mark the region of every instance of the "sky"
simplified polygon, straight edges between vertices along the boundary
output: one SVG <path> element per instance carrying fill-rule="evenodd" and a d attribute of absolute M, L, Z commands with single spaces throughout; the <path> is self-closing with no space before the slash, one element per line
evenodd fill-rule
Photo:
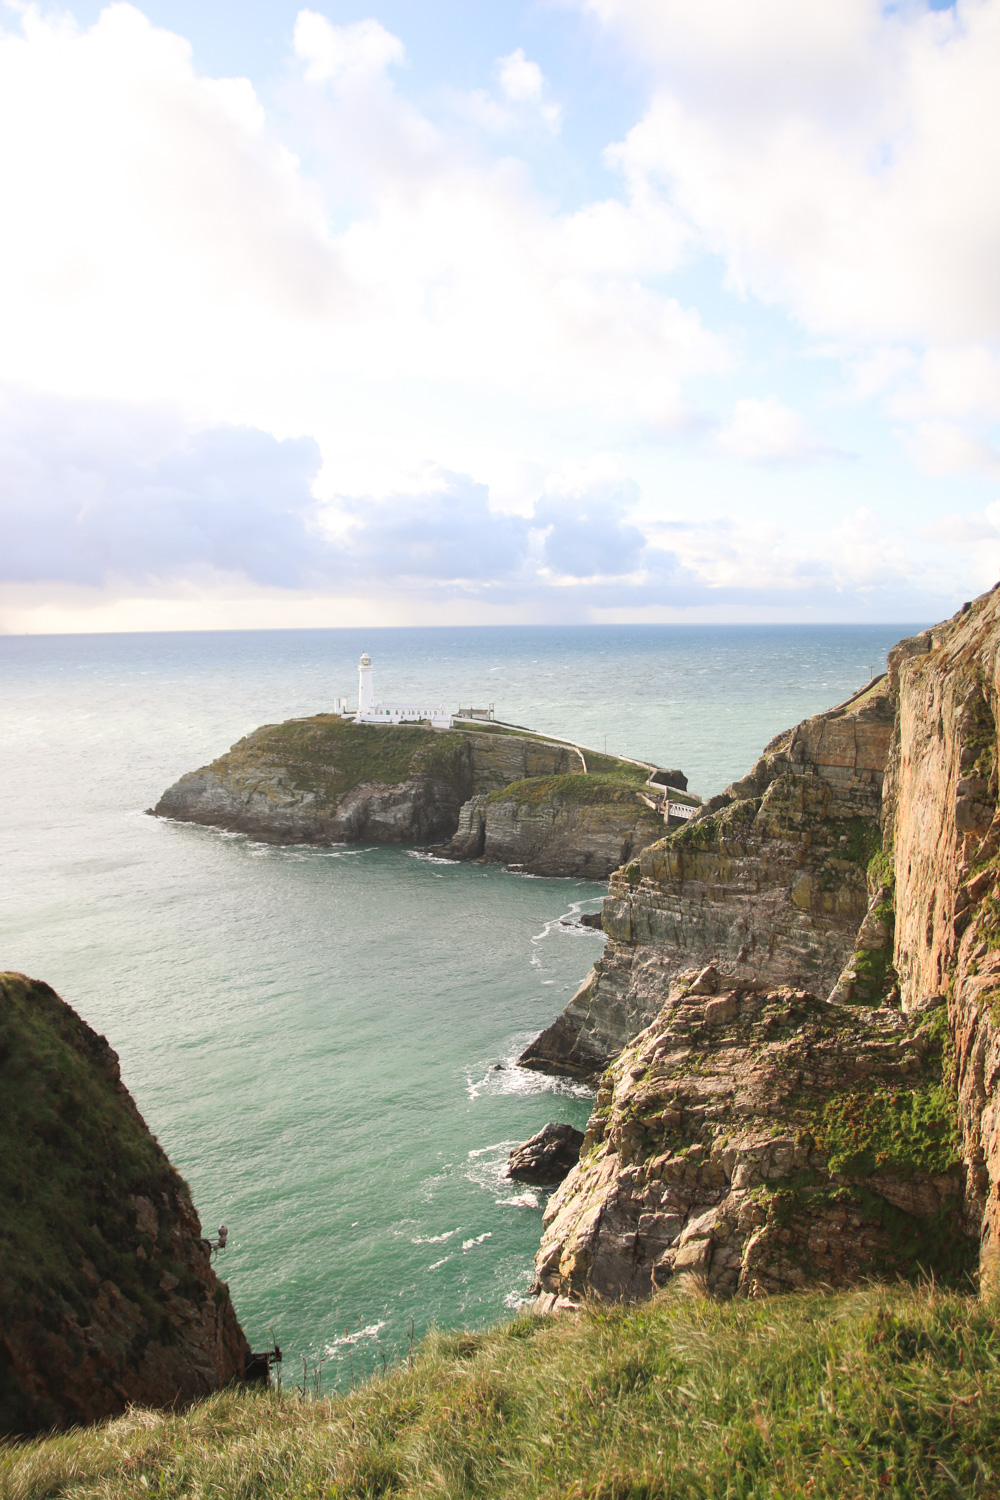
<path fill-rule="evenodd" d="M 0 1 L 0 632 L 496 623 L 934 620 L 1000 578 L 1000 0 L 697 0 L 376 0 L 305 8 L 280 0 L 160 0 L 62 5 Z"/>

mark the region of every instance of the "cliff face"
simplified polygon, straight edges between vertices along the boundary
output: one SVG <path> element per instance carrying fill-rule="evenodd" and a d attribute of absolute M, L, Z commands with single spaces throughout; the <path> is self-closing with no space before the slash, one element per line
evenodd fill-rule
<path fill-rule="evenodd" d="M 48 986 L 17 975 L 0 975 L 0 1240 L 0 1433 L 26 1433 L 96 1420 L 123 1411 L 129 1403 L 157 1406 L 183 1404 L 242 1376 L 249 1349 L 224 1285 L 217 1280 L 188 1189 L 153 1138 L 120 1079 L 116 1054 Z"/>
<path fill-rule="evenodd" d="M 880 843 L 882 781 L 893 731 L 894 704 L 885 678 L 842 707 L 808 720 L 770 744 L 749 775 L 710 802 L 685 828 L 645 848 L 637 859 L 612 876 L 602 922 L 609 939 L 604 955 L 560 1017 L 521 1056 L 524 1065 L 595 1078 L 628 1041 L 657 1016 L 671 979 L 682 970 L 712 962 L 733 981 L 752 985 L 792 985 L 827 994 L 840 976 L 869 903 L 867 864 Z"/>
<path fill-rule="evenodd" d="M 1000 592 L 991 592 L 945 624 L 897 647 L 890 657 L 890 670 L 898 695 L 898 723 L 887 780 L 886 839 L 895 874 L 895 958 L 904 1008 L 916 1011 L 933 996 L 946 995 L 955 1055 L 955 1076 L 968 1177 L 967 1196 L 982 1216 L 983 1265 L 995 1278 L 1000 1239 L 1000 1011 L 1000 818 L 997 814 L 997 717 L 1000 695 Z"/>
<path fill-rule="evenodd" d="M 994 1284 L 1000 1277 L 1000 828 L 996 726 L 1000 703 L 1000 590 L 965 606 L 953 619 L 893 649 L 886 678 L 838 710 L 809 721 L 769 746 L 756 767 L 683 832 L 657 843 L 612 879 L 603 919 L 611 938 L 604 957 L 561 1018 L 529 1050 L 526 1062 L 592 1075 L 610 1056 L 581 1160 L 552 1201 L 537 1269 L 543 1305 L 591 1291 L 607 1297 L 638 1296 L 681 1271 L 696 1271 L 717 1293 L 755 1295 L 817 1278 L 833 1284 L 869 1273 L 904 1274 L 919 1266 L 945 1276 L 975 1263 Z M 683 957 L 715 966 L 678 975 Z"/>
<path fill-rule="evenodd" d="M 461 809 L 458 829 L 447 850 L 453 857 L 513 865 L 533 874 L 602 879 L 664 834 L 663 816 L 643 802 L 635 787 L 596 776 L 544 776 L 516 782 L 504 789 L 473 798 Z"/>
<path fill-rule="evenodd" d="M 947 1030 L 944 1010 L 911 1019 L 893 1010 L 863 1010 L 826 1003 L 800 990 L 716 990 L 716 975 L 674 983 L 657 1018 L 604 1074 L 578 1166 L 567 1178 L 545 1211 L 546 1230 L 536 1262 L 541 1308 L 577 1300 L 588 1291 L 609 1299 L 644 1297 L 679 1273 L 697 1273 L 714 1294 L 755 1296 L 794 1289 L 815 1278 L 836 1286 L 872 1274 L 908 1275 L 919 1266 L 945 1275 L 971 1269 L 976 1253 L 975 1221 L 965 1211 L 957 1113 L 941 1076 Z"/>

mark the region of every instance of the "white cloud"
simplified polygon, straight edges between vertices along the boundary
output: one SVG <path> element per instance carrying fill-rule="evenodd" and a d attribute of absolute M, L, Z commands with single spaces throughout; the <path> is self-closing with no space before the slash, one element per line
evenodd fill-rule
<path fill-rule="evenodd" d="M 285 117 L 268 115 L 248 80 L 199 77 L 184 39 L 154 26 L 132 5 L 117 3 L 87 29 L 30 11 L 0 32 L 0 139 L 19 146 L 0 151 L 0 186 L 8 229 L 0 241 L 0 377 L 70 396 L 179 401 L 192 423 L 247 423 L 281 434 L 311 432 L 324 448 L 326 484 L 366 488 L 379 464 L 387 491 L 427 457 L 446 465 L 471 430 L 487 431 L 503 407 L 510 425 L 542 428 L 542 413 L 589 423 L 674 425 L 684 420 L 683 384 L 689 375 L 722 367 L 730 357 L 725 340 L 705 329 L 697 313 L 639 279 L 637 265 L 668 264 L 677 247 L 656 248 L 670 217 L 657 207 L 638 213 L 635 239 L 610 205 L 592 211 L 601 227 L 591 250 L 583 218 L 562 214 L 533 190 L 519 162 L 475 160 L 396 92 L 389 74 L 404 58 L 401 42 L 373 20 L 338 28 L 316 12 L 301 12 L 294 35 L 299 73 L 284 86 Z M 507 58 L 508 83 L 525 94 L 534 64 Z"/>
<path fill-rule="evenodd" d="M 735 589 L 792 597 L 820 589 L 831 595 L 863 596 L 874 590 L 892 588 L 907 581 L 911 567 L 903 546 L 868 508 L 860 507 L 828 526 L 782 526 L 757 519 L 696 522 L 676 529 L 670 536 L 670 545 L 679 562 L 704 585 L 717 590 Z"/>
<path fill-rule="evenodd" d="M 262 589 L 338 587 L 384 564 L 397 601 L 404 588 L 424 597 L 593 598 L 615 607 L 713 602 L 755 591 L 855 597 L 907 578 L 909 563 L 869 516 L 849 532 L 798 530 L 768 522 L 741 493 L 729 522 L 658 533 L 642 518 L 632 481 L 643 463 L 643 513 L 698 516 L 706 508 L 661 438 L 708 430 L 691 412 L 700 378 L 733 371 L 741 332 L 716 332 L 692 305 L 721 255 L 732 285 L 781 305 L 827 343 L 855 373 L 855 397 L 891 401 L 895 420 L 932 471 L 1000 472 L 1000 456 L 990 434 L 966 426 L 1000 416 L 1000 285 L 993 273 L 1000 220 L 990 187 L 1000 163 L 991 70 L 1000 57 L 1000 0 L 961 0 L 956 15 L 926 16 L 915 2 L 891 14 L 873 0 L 590 0 L 589 7 L 635 47 L 652 85 L 643 118 L 611 157 L 623 190 L 565 211 L 535 189 L 515 146 L 567 154 L 552 138 L 562 115 L 539 66 L 520 47 L 496 61 L 492 87 L 468 97 L 492 141 L 453 117 L 433 120 L 407 98 L 404 43 L 374 18 L 339 27 L 314 10 L 301 11 L 292 56 L 267 108 L 249 80 L 201 76 L 186 40 L 153 24 L 134 5 L 112 3 L 89 28 L 28 6 L 0 22 L 0 381 L 66 401 L 59 420 L 25 424 L 20 448 L 0 432 L 1 479 L 17 520 L 18 578 L 36 577 L 50 531 L 50 569 L 70 587 L 163 576 L 180 588 L 186 568 Z M 748 394 L 697 460 L 731 473 L 718 454 L 773 468 L 741 482 L 780 486 L 783 465 L 827 453 L 803 417 L 775 398 Z M 614 474 L 588 472 L 592 454 L 625 452 Z M 97 433 L 117 431 L 116 442 L 78 441 L 85 409 Z"/>
<path fill-rule="evenodd" d="M 580 4 L 621 36 L 650 73 L 654 98 L 616 155 L 628 177 L 659 188 L 684 213 L 706 247 L 724 257 L 735 285 L 781 301 L 816 331 L 861 340 L 979 341 L 1000 335 L 1000 283 L 994 273 L 1000 242 L 1000 202 L 988 186 L 1000 176 L 1000 94 L 994 85 L 1000 63 L 1000 4 L 995 0 L 963 0 L 953 9 L 935 12 L 883 6 L 879 0 L 762 0 L 752 6 L 736 0 L 580 0 Z"/>
<path fill-rule="evenodd" d="M 544 88 L 543 73 L 537 64 L 527 59 L 523 49 L 519 48 L 510 54 L 499 59 L 499 77 L 501 88 L 507 99 L 515 103 L 540 103 Z"/>
<path fill-rule="evenodd" d="M 166 411 L 0 393 L 0 525 L 6 544 L 0 559 L 0 603 L 25 602 L 24 588 L 44 585 L 34 598 L 51 600 L 53 588 L 90 591 L 88 610 L 98 597 L 161 596 L 166 602 L 195 579 L 206 599 L 243 601 L 255 591 L 308 594 L 333 600 L 363 597 L 399 609 L 403 600 L 464 601 L 580 618 L 599 608 L 711 607 L 764 594 L 812 608 L 819 597 L 854 601 L 907 579 L 908 566 L 901 543 L 862 508 L 832 525 L 707 518 L 663 525 L 638 516 L 639 491 L 610 453 L 551 477 L 528 514 L 498 513 L 485 486 L 462 474 L 428 470 L 420 487 L 380 497 L 344 494 L 319 502 L 313 491 L 320 455 L 312 439 L 278 439 L 252 428 L 215 427 L 186 435 Z"/>
<path fill-rule="evenodd" d="M 931 421 L 917 424 L 904 436 L 917 461 L 927 472 L 938 475 L 968 472 L 978 473 L 993 478 L 1000 478 L 1000 447 L 981 435 L 970 432 L 955 424 L 942 421 Z"/>
<path fill-rule="evenodd" d="M 376 20 L 369 19 L 337 27 L 317 12 L 302 9 L 297 16 L 293 36 L 294 51 L 305 63 L 304 77 L 310 82 L 336 81 L 341 87 L 346 83 L 369 82 L 383 74 L 389 66 L 402 64 L 405 59 L 405 49 L 400 39 L 389 32 Z"/>
<path fill-rule="evenodd" d="M 528 59 L 522 48 L 517 48 L 510 54 L 498 60 L 499 81 L 502 93 L 512 105 L 533 107 L 552 130 L 558 129 L 561 122 L 561 107 L 545 98 L 547 91 L 546 80 L 538 64 Z"/>
<path fill-rule="evenodd" d="M 976 417 L 994 421 L 1000 420 L 1000 352 L 979 343 L 960 347 L 949 346 L 930 348 L 922 358 L 915 380 L 896 395 L 890 408 L 894 414 L 909 419 L 941 417 L 961 418 Z"/>
<path fill-rule="evenodd" d="M 744 398 L 736 401 L 731 422 L 717 433 L 716 442 L 724 452 L 734 457 L 755 463 L 784 463 L 804 460 L 824 451 L 810 436 L 801 415 L 772 397 L 762 399 Z"/>

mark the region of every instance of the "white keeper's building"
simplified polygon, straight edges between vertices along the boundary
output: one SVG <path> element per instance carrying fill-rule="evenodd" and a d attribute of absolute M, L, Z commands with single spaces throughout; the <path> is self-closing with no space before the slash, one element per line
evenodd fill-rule
<path fill-rule="evenodd" d="M 355 722 L 390 725 L 408 722 L 430 722 L 433 728 L 451 728 L 452 717 L 445 704 L 431 704 L 427 702 L 392 702 L 375 700 L 372 661 L 366 652 L 361 657 L 359 667 L 359 687 L 358 710 L 355 716 Z"/>

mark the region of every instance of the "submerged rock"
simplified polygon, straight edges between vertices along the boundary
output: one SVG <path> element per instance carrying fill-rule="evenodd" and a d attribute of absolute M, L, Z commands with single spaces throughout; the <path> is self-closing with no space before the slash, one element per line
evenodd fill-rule
<path fill-rule="evenodd" d="M 508 1160 L 507 1175 L 512 1179 L 540 1186 L 557 1184 L 578 1162 L 584 1137 L 584 1133 L 565 1123 L 548 1123 L 534 1136 L 513 1150 Z"/>
<path fill-rule="evenodd" d="M 97 1421 L 133 1405 L 176 1406 L 207 1395 L 243 1373 L 250 1350 L 233 1310 L 227 1287 L 217 1279 L 189 1190 L 149 1131 L 120 1079 L 117 1055 L 48 986 L 15 974 L 0 975 L 0 1405 L 0 1434 L 24 1434 Z"/>

